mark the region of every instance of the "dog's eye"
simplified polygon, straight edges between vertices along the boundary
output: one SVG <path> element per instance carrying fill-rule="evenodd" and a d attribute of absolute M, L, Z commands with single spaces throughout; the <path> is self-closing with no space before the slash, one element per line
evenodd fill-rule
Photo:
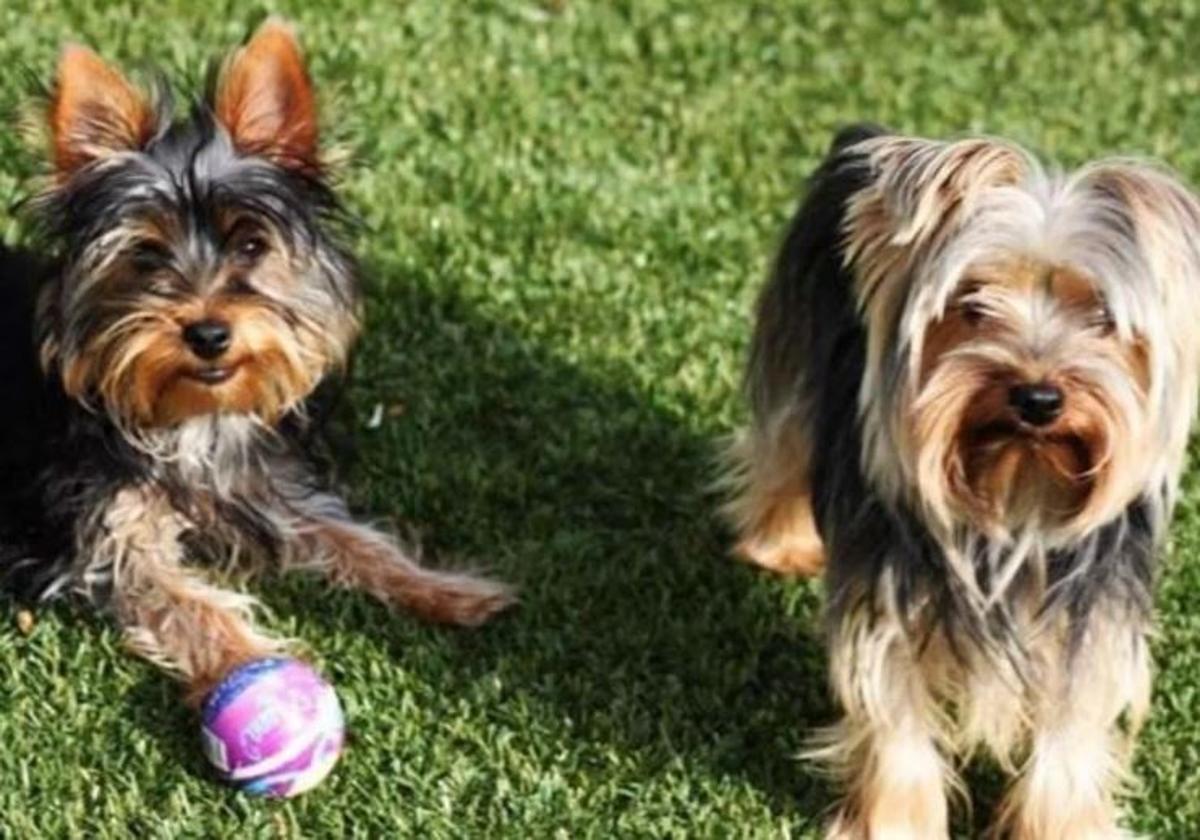
<path fill-rule="evenodd" d="M 269 247 L 269 243 L 264 233 L 258 225 L 247 221 L 243 221 L 236 224 L 227 239 L 227 253 L 231 254 L 235 261 L 244 266 L 254 265 L 265 254 Z"/>
<path fill-rule="evenodd" d="M 979 294 L 982 284 L 973 280 L 967 280 L 961 288 L 952 307 L 967 325 L 974 327 L 983 322 L 989 314 L 987 308 L 980 299 Z"/>
<path fill-rule="evenodd" d="M 231 252 L 236 262 L 244 266 L 251 266 L 257 263 L 269 248 L 267 238 L 257 231 L 251 231 L 234 237 L 232 242 Z"/>
<path fill-rule="evenodd" d="M 1102 300 L 1093 309 L 1090 315 L 1090 325 L 1104 334 L 1108 335 L 1115 331 L 1116 327 L 1115 320 L 1107 302 Z"/>
<path fill-rule="evenodd" d="M 236 252 L 239 258 L 249 261 L 257 261 L 267 249 L 267 244 L 265 239 L 259 236 L 252 236 L 244 239 L 237 245 Z"/>
<path fill-rule="evenodd" d="M 170 259 L 170 254 L 164 246 L 155 242 L 141 242 L 134 247 L 130 255 L 130 262 L 134 270 L 140 274 L 147 274 L 160 270 L 168 264 Z"/>
<path fill-rule="evenodd" d="M 971 326 L 976 326 L 983 322 L 987 315 L 987 311 L 985 307 L 977 301 L 969 297 L 960 301 L 957 306 L 957 310 L 965 322 Z"/>

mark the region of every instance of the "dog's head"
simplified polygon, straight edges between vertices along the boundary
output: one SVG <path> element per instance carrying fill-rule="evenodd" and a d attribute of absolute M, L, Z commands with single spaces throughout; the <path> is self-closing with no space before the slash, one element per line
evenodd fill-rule
<path fill-rule="evenodd" d="M 288 26 L 272 19 L 225 62 L 209 94 L 185 121 L 175 121 L 165 93 L 153 101 L 88 49 L 71 45 L 63 51 L 48 112 L 54 181 L 38 203 L 43 221 L 63 247 L 64 268 L 43 297 L 40 318 L 43 362 L 59 376 L 68 395 L 108 412 L 122 427 L 139 430 L 168 427 L 200 415 L 241 413 L 271 423 L 303 401 L 327 373 L 343 364 L 357 330 L 359 302 L 353 263 L 331 233 L 340 212 L 320 158 L 314 95 L 299 48 Z"/>
<path fill-rule="evenodd" d="M 1200 271 L 1200 205 L 1174 178 L 1158 169 L 1129 162 L 1099 163 L 1068 176 L 1046 173 L 1027 153 L 987 139 L 942 143 L 882 136 L 851 149 L 852 165 L 868 167 L 867 186 L 851 198 L 845 221 L 845 253 L 858 283 L 856 291 L 868 334 L 868 362 L 860 399 L 867 436 L 866 466 L 881 484 L 904 496 L 947 531 L 963 524 L 996 538 L 1030 527 L 1069 540 L 1113 518 L 1139 495 L 1158 496 L 1177 479 L 1195 406 L 1200 327 L 1193 313 Z"/>

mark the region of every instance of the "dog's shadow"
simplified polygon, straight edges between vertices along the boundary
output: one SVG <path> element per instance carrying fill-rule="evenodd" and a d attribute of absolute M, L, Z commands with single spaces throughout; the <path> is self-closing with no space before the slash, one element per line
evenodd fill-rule
<path fill-rule="evenodd" d="M 278 615 L 295 614 L 296 632 L 319 652 L 323 635 L 371 631 L 406 668 L 421 668 L 423 659 L 409 655 L 415 642 L 447 646 L 453 655 L 451 668 L 431 667 L 427 677 L 446 697 L 485 677 L 498 679 L 559 722 L 570 721 L 572 737 L 627 746 L 649 763 L 705 762 L 722 775 L 741 777 L 767 796 L 772 809 L 798 823 L 815 822 L 831 800 L 825 783 L 796 758 L 811 727 L 830 721 L 817 624 L 817 586 L 780 580 L 731 561 L 712 492 L 716 445 L 656 403 L 655 396 L 627 386 L 621 371 L 591 375 L 535 346 L 511 328 L 482 317 L 461 300 L 408 287 L 374 297 L 371 324 L 349 390 L 356 458 L 350 477 L 356 503 L 416 531 L 434 562 L 479 564 L 519 587 L 521 602 L 514 611 L 480 630 L 425 628 L 403 614 L 392 617 L 360 593 L 329 593 L 316 581 L 263 585 L 263 595 Z"/>

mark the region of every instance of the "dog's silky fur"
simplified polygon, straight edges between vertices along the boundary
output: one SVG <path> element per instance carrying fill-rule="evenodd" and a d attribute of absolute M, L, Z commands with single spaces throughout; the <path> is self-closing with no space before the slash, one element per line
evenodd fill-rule
<path fill-rule="evenodd" d="M 1151 668 L 1147 642 L 1156 556 L 1163 545 L 1196 409 L 1200 347 L 1195 308 L 1200 290 L 1200 204 L 1173 174 L 1129 159 L 1102 161 L 1068 174 L 1050 170 L 1010 143 L 985 138 L 938 142 L 858 126 L 843 131 L 813 178 L 759 302 L 746 386 L 754 420 L 734 447 L 732 516 L 740 532 L 739 554 L 771 569 L 826 574 L 830 680 L 843 716 L 813 750 L 842 776 L 847 792 L 828 828 L 829 837 L 930 840 L 948 835 L 948 794 L 958 789 L 953 760 L 985 747 L 1016 777 L 995 821 L 999 836 L 1061 840 L 1122 836 L 1115 802 L 1134 736 L 1148 707 Z M 1051 410 L 1029 409 L 1031 387 Z"/>
<path fill-rule="evenodd" d="M 167 95 L 150 98 L 92 52 L 76 45 L 64 48 L 48 110 L 53 176 L 34 209 L 60 255 L 42 270 L 12 258 L 5 260 L 7 401 L 2 461 L 8 476 L 1 498 L 4 583 L 30 598 L 73 592 L 112 612 L 135 650 L 179 675 L 194 702 L 233 667 L 281 647 L 252 625 L 252 598 L 213 585 L 204 564 L 247 569 L 269 565 L 312 571 L 433 620 L 474 626 L 512 602 L 507 587 L 469 575 L 424 568 L 391 537 L 353 520 L 318 468 L 320 420 L 313 401 L 340 376 L 359 328 L 360 298 L 355 262 L 338 241 L 340 209 L 320 154 L 314 93 L 296 40 L 287 24 L 270 19 L 223 66 L 188 118 L 176 121 Z"/>

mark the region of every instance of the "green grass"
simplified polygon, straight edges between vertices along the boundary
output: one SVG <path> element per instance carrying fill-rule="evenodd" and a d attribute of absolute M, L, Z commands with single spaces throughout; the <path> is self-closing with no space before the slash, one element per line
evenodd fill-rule
<path fill-rule="evenodd" d="M 196 744 L 196 724 L 165 677 L 122 652 L 112 626 L 64 606 L 43 610 L 30 638 L 18 633 L 7 605 L 0 617 L 0 837 L 812 837 L 833 791 L 794 757 L 809 729 L 832 719 L 815 625 L 819 587 L 770 579 L 725 559 L 726 536 L 704 491 L 714 442 L 742 416 L 736 388 L 752 297 L 803 179 L 840 123 L 864 117 L 934 136 L 979 131 L 1010 136 L 1069 164 L 1113 151 L 1157 155 L 1200 179 L 1200 3 L 1159 1 L 1043 2 L 1001 12 L 982 2 L 567 2 L 304 1 L 273 9 L 297 19 L 342 135 L 359 153 L 344 193 L 366 223 L 357 244 L 372 280 L 369 325 L 351 392 L 359 457 L 351 485 L 356 502 L 421 533 L 433 556 L 482 563 L 523 589 L 520 610 L 476 633 L 433 628 L 302 579 L 258 583 L 276 632 L 298 636 L 342 693 L 354 739 L 336 774 L 318 791 L 282 805 L 247 799 L 212 782 Z M 159 64 L 184 84 L 268 11 L 256 3 L 5 1 L 0 13 L 0 108 L 16 107 L 29 89 L 25 68 L 46 79 L 63 39 L 83 40 L 124 65 Z M 1163 580 L 1155 708 L 1139 751 L 1130 825 L 1156 838 L 1194 838 L 1200 830 L 1200 613 L 1200 483 L 1188 479 Z M 32 164 L 11 133 L 0 134 L 0 203 L 25 196 Z M 20 220 L 0 215 L 0 233 L 11 242 L 26 235 Z M 389 409 L 377 430 L 363 422 L 378 403 Z"/>

